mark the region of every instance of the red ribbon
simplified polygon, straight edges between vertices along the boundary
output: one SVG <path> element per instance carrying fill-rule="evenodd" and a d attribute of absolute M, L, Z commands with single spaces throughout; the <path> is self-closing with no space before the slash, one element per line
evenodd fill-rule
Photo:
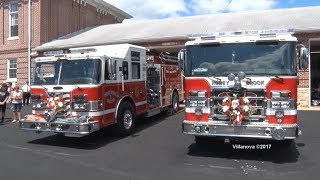
<path fill-rule="evenodd" d="M 238 124 L 239 123 L 243 120 L 244 117 L 240 112 L 239 117 L 239 122 L 237 121 L 238 115 L 236 114 L 234 114 L 233 118 L 233 122 L 234 124 Z"/>

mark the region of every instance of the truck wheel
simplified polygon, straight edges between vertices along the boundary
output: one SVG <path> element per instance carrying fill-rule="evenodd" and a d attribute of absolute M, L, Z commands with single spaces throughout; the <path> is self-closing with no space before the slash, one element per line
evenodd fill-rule
<path fill-rule="evenodd" d="M 177 92 L 174 92 L 172 98 L 172 105 L 173 113 L 177 113 L 179 109 L 179 96 Z"/>
<path fill-rule="evenodd" d="M 116 129 L 116 133 L 121 136 L 127 136 L 130 134 L 131 134 L 135 124 L 135 115 L 134 110 L 131 104 L 127 102 L 123 102 L 122 104 L 121 102 L 119 109 L 118 108 L 117 118 Z"/>

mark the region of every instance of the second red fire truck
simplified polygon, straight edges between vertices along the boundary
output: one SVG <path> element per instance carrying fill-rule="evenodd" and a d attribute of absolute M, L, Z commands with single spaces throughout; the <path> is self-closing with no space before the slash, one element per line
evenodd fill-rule
<path fill-rule="evenodd" d="M 121 135 L 127 135 L 131 133 L 137 117 L 142 116 L 149 117 L 157 114 L 164 110 L 170 109 L 175 112 L 179 109 L 179 101 L 183 101 L 183 79 L 182 72 L 178 67 L 178 62 L 176 57 L 174 58 L 165 53 L 161 53 L 156 55 L 147 55 L 147 49 L 143 47 L 127 44 L 114 45 L 76 48 L 68 49 L 68 52 L 50 56 L 39 57 L 35 60 L 34 69 L 33 80 L 31 88 L 32 108 L 32 114 L 25 117 L 20 123 L 20 128 L 27 131 L 48 132 L 55 132 L 67 136 L 80 137 L 91 133 L 109 125 L 114 125 L 117 131 Z"/>
<path fill-rule="evenodd" d="M 222 137 L 228 142 L 233 138 L 268 139 L 280 140 L 286 144 L 290 144 L 300 133 L 297 114 L 297 87 L 298 83 L 297 68 L 298 63 L 300 69 L 306 69 L 308 65 L 308 57 L 306 48 L 302 45 L 297 43 L 297 38 L 292 36 L 292 32 L 281 30 L 271 30 L 267 31 L 247 31 L 199 35 L 192 36 L 195 39 L 186 43 L 186 50 L 179 53 L 179 58 L 185 65 L 185 96 L 186 100 L 185 117 L 183 124 L 183 132 L 196 137 L 196 141 L 199 142 L 207 137 Z"/>

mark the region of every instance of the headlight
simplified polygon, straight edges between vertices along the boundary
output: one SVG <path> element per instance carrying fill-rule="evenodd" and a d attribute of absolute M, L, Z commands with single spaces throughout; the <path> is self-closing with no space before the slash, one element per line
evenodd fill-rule
<path fill-rule="evenodd" d="M 207 92 L 205 91 L 201 91 L 191 90 L 193 91 L 189 91 L 189 95 L 193 97 L 197 97 L 206 98 L 207 96 Z"/>
<path fill-rule="evenodd" d="M 271 108 L 280 108 L 287 109 L 291 107 L 291 102 L 289 101 L 272 101 L 271 104 Z"/>
<path fill-rule="evenodd" d="M 45 105 L 45 103 L 41 101 L 34 101 L 36 102 L 32 102 L 32 108 L 35 109 L 40 109 L 44 107 Z"/>
<path fill-rule="evenodd" d="M 197 107 L 198 105 L 198 101 L 196 100 L 190 100 L 189 102 L 189 106 L 192 107 Z"/>
<path fill-rule="evenodd" d="M 31 97 L 31 102 L 38 101 L 42 101 L 43 99 L 41 94 L 32 94 Z"/>
<path fill-rule="evenodd" d="M 207 105 L 207 100 L 189 100 L 189 102 L 188 106 L 191 107 L 206 107 Z"/>
<path fill-rule="evenodd" d="M 198 100 L 198 107 L 206 107 L 206 100 Z"/>
<path fill-rule="evenodd" d="M 85 94 L 75 94 L 73 97 L 73 101 L 78 102 L 87 102 L 88 100 L 87 99 L 87 95 Z"/>
<path fill-rule="evenodd" d="M 73 103 L 73 109 L 76 110 L 86 110 L 87 108 L 87 103 Z"/>
<path fill-rule="evenodd" d="M 287 98 L 287 99 L 291 98 L 291 91 L 271 91 L 271 98 L 275 99 L 280 98 Z"/>

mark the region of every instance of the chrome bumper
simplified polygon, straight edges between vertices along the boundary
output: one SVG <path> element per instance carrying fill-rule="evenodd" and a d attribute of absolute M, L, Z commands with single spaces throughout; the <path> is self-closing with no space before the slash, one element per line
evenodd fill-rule
<path fill-rule="evenodd" d="M 297 124 L 283 125 L 277 125 L 265 123 L 250 123 L 239 125 L 234 125 L 227 122 L 215 121 L 217 122 L 200 122 L 188 121 L 184 120 L 182 125 L 183 133 L 191 135 L 200 136 L 209 136 L 232 137 L 250 138 L 265 139 L 274 139 L 278 140 L 289 139 L 294 139 L 301 135 L 301 131 Z"/>
<path fill-rule="evenodd" d="M 39 133 L 42 132 L 50 132 L 61 133 L 65 135 L 65 136 L 74 137 L 82 137 L 100 129 L 99 126 L 99 122 L 94 121 L 90 122 L 82 123 L 73 123 L 53 122 L 41 122 L 24 120 L 24 119 L 20 121 L 19 126 L 20 124 L 20 129 L 27 131 L 34 131 Z"/>

